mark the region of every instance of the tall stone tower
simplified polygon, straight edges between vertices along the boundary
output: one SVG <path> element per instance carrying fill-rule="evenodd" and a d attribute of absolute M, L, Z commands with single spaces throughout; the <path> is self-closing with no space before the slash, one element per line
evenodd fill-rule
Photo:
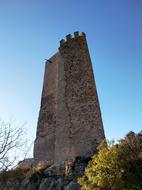
<path fill-rule="evenodd" d="M 88 151 L 95 149 L 98 144 L 105 138 L 99 103 L 98 98 L 95 82 L 93 74 L 92 65 L 87 44 L 85 33 L 81 33 L 75 32 L 73 38 L 70 34 L 66 36 L 66 41 L 61 39 L 60 44 L 59 51 L 52 57 L 46 62 L 42 96 L 41 102 L 41 106 L 39 116 L 37 129 L 37 133 L 34 146 L 34 158 L 38 160 L 52 160 L 56 163 L 70 159 L 74 158 L 77 156 L 82 156 Z"/>

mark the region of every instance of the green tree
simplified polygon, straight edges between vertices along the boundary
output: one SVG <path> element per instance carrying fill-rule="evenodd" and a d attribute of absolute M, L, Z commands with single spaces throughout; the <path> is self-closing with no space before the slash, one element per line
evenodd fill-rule
<path fill-rule="evenodd" d="M 79 182 L 82 188 L 82 190 L 138 190 L 142 189 L 142 133 L 134 134 L 136 133 L 131 132 L 129 133 L 128 133 L 124 139 L 120 140 L 118 144 L 114 145 L 114 144 L 107 146 L 104 143 L 100 146 L 98 154 L 93 156 L 92 159 L 89 164 L 85 171 L 85 173 L 83 177 L 79 179 Z"/>

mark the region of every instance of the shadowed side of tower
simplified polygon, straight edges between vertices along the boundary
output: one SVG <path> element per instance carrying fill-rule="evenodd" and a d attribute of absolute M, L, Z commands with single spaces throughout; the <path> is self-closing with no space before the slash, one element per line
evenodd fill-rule
<path fill-rule="evenodd" d="M 88 151 L 95 149 L 101 141 L 105 138 L 99 103 L 92 67 L 92 65 L 87 44 L 86 37 L 84 33 L 79 34 L 79 33 L 75 31 L 73 39 L 71 35 L 67 35 L 65 40 L 61 40 L 60 44 L 59 51 L 56 55 L 51 58 L 51 62 L 47 64 L 45 74 L 42 98 L 37 131 L 37 136 L 35 141 L 34 152 L 34 157 L 40 160 L 48 160 L 52 159 L 54 162 L 59 163 L 62 161 L 74 158 L 77 156 L 82 156 Z M 49 117 L 50 113 L 53 116 Z M 51 77 L 48 76 L 52 73 Z"/>
<path fill-rule="evenodd" d="M 41 104 L 38 121 L 36 139 L 35 138 L 34 149 L 34 158 L 37 160 L 52 160 L 54 159 L 55 141 L 56 119 L 57 105 L 57 99 L 58 79 L 58 63 L 60 60 L 60 55 L 61 54 L 57 53 L 47 61 L 45 65 L 45 69 L 42 94 L 41 103 Z"/>

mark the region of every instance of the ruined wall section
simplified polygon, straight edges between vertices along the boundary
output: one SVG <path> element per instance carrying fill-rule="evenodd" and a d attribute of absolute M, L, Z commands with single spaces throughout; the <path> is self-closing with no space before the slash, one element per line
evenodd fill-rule
<path fill-rule="evenodd" d="M 93 74 L 92 66 L 87 45 L 85 34 L 83 32 L 80 36 L 77 31 L 74 38 L 69 34 L 66 41 L 62 40 L 59 50 L 61 54 L 63 60 L 64 68 L 64 104 L 68 117 L 68 124 L 67 126 L 68 132 L 66 135 L 68 136 L 67 140 L 68 144 L 66 151 L 67 153 L 63 159 L 67 159 L 82 155 L 89 150 L 96 147 L 99 142 L 104 138 L 104 134 L 100 108 L 98 100 L 97 92 Z M 58 125 L 59 128 L 63 126 Z M 59 107 L 63 105 L 58 105 Z M 64 115 L 64 112 L 61 113 Z"/>
<path fill-rule="evenodd" d="M 47 159 L 48 160 L 53 160 L 54 158 L 55 142 L 56 134 L 55 136 L 56 126 L 57 99 L 58 81 L 58 63 L 60 60 L 60 54 L 56 53 L 51 59 L 46 62 L 44 78 L 42 95 L 41 104 L 38 122 L 37 129 L 37 133 L 34 146 L 34 158 L 38 160 L 43 160 Z"/>

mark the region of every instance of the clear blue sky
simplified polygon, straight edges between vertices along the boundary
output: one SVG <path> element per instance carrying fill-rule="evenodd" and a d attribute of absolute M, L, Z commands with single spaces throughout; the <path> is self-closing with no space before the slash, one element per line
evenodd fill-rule
<path fill-rule="evenodd" d="M 0 89 L 0 117 L 6 121 L 12 117 L 19 125 L 27 122 L 27 132 L 31 138 L 35 137 L 42 87 L 44 68 L 44 59 L 48 58 L 56 52 L 59 46 L 59 41 L 69 33 L 76 31 L 83 31 L 86 33 L 95 75 L 99 97 L 103 119 L 106 136 L 109 139 L 118 139 L 123 137 L 130 130 L 137 132 L 142 129 L 142 0 L 0 0 Z"/>

